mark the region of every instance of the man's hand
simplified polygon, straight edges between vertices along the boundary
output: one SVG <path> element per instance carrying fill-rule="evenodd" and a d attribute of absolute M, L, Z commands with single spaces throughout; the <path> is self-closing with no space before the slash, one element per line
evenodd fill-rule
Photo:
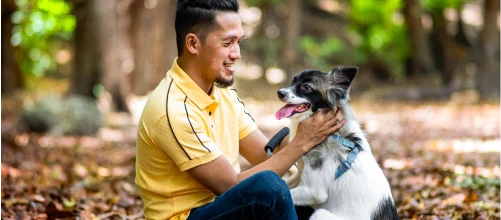
<path fill-rule="evenodd" d="M 339 120 L 341 116 L 340 109 L 336 112 L 333 110 L 328 111 L 324 110 L 320 110 L 310 118 L 300 123 L 295 137 L 287 146 L 272 157 L 268 159 L 263 148 L 267 140 L 261 132 L 255 132 L 247 137 L 240 141 L 242 154 L 248 157 L 256 166 L 237 174 L 227 159 L 224 155 L 208 163 L 187 170 L 188 173 L 202 185 L 218 196 L 241 181 L 258 172 L 266 170 L 272 170 L 281 176 L 285 174 L 299 157 L 323 141 L 331 134 L 339 130 L 345 122 L 345 120 Z"/>
<path fill-rule="evenodd" d="M 301 146 L 305 153 L 325 140 L 331 134 L 338 131 L 345 123 L 346 119 L 341 119 L 341 109 L 338 107 L 337 111 L 333 110 L 324 110 L 326 109 L 319 110 L 310 118 L 299 123 L 297 130 L 296 137 L 291 141 L 295 141 L 298 146 Z"/>

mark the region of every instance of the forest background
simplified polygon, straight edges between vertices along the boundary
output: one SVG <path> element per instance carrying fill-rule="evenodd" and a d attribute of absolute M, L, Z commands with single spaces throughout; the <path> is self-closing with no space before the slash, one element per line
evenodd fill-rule
<path fill-rule="evenodd" d="M 235 87 L 261 129 L 269 137 L 286 124 L 272 117 L 282 104 L 276 99 L 276 91 L 289 83 L 293 75 L 303 69 L 310 68 L 326 71 L 337 65 L 355 65 L 360 71 L 351 90 L 352 106 L 373 147 L 375 155 L 392 185 L 393 194 L 401 219 L 500 219 L 500 73 L 500 1 L 495 0 L 242 0 L 240 12 L 246 36 L 241 45 L 242 60 L 238 62 Z M 168 0 L 2 0 L 1 64 L 2 128 L 2 219 L 50 219 L 63 218 L 104 219 L 143 218 L 140 199 L 134 184 L 135 132 L 138 118 L 147 96 L 164 76 L 176 56 L 175 35 L 173 25 L 176 1 Z"/>

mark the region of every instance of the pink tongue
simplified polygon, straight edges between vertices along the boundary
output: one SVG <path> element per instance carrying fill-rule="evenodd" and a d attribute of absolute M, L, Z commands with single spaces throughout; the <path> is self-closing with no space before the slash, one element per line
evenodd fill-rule
<path fill-rule="evenodd" d="M 276 112 L 275 117 L 279 120 L 283 118 L 288 117 L 292 114 L 298 105 L 291 104 L 287 104 Z"/>

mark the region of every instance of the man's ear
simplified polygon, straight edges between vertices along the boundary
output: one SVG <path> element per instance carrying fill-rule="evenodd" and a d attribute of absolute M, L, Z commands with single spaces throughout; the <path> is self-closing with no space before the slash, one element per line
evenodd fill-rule
<path fill-rule="evenodd" d="M 200 41 L 197 35 L 193 34 L 194 33 L 190 33 L 186 35 L 185 40 L 185 45 L 188 52 L 192 54 L 197 54 L 200 47 Z"/>

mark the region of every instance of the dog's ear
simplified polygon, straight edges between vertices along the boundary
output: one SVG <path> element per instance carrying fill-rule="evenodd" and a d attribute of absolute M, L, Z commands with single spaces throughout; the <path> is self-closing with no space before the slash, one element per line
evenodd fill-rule
<path fill-rule="evenodd" d="M 333 80 L 332 81 L 332 85 L 329 87 L 327 97 L 328 95 L 328 100 L 331 107 L 335 107 L 337 101 L 341 99 L 349 99 L 349 90 L 352 82 L 358 72 L 358 68 L 349 66 L 347 67 L 337 67 L 333 68 L 331 72 Z"/>
<path fill-rule="evenodd" d="M 343 87 L 349 88 L 353 80 L 357 74 L 358 72 L 358 68 L 353 66 L 348 66 L 344 67 L 336 67 L 332 69 L 331 74 L 333 74 L 334 78 L 334 83 L 338 85 L 345 86 Z"/>

